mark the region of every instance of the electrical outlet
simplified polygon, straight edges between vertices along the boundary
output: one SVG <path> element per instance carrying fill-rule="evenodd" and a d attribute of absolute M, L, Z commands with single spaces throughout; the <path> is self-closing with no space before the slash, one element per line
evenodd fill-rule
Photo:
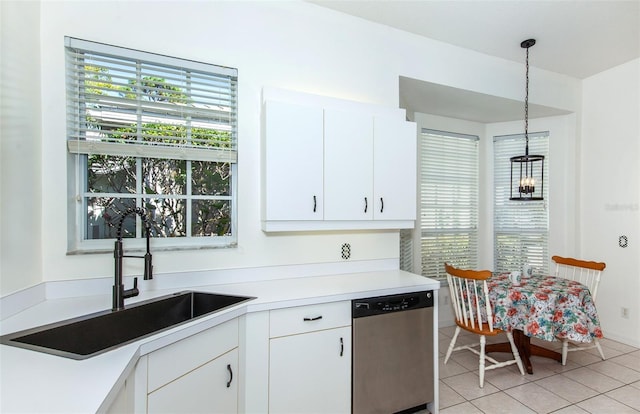
<path fill-rule="evenodd" d="M 629 309 L 625 307 L 621 307 L 621 317 L 627 319 L 629 318 Z"/>
<path fill-rule="evenodd" d="M 344 243 L 341 247 L 341 255 L 342 259 L 346 260 L 350 259 L 351 255 L 351 245 L 348 243 Z"/>

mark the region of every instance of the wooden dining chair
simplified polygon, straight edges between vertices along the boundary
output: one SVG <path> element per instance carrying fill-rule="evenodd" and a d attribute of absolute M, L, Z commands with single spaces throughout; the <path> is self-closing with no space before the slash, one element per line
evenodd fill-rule
<path fill-rule="evenodd" d="M 605 262 L 596 262 L 558 256 L 554 255 L 551 259 L 556 263 L 555 276 L 580 282 L 588 288 L 595 303 L 602 271 L 606 268 Z M 569 340 L 564 338 L 562 348 L 562 365 L 566 365 L 568 352 L 578 351 L 596 348 L 600 354 L 602 360 L 606 360 L 601 346 L 597 338 L 594 338 L 594 345 L 580 345 L 572 344 Z"/>
<path fill-rule="evenodd" d="M 448 284 L 456 321 L 456 329 L 447 351 L 444 362 L 446 364 L 452 352 L 465 349 L 470 351 L 479 356 L 479 386 L 483 388 L 485 371 L 510 365 L 517 364 L 522 375 L 524 375 L 523 365 L 511 332 L 506 332 L 514 358 L 503 362 L 498 361 L 485 354 L 486 336 L 496 336 L 504 331 L 493 327 L 493 314 L 486 280 L 491 277 L 491 271 L 485 270 L 480 271 L 459 269 L 445 263 Z M 456 347 L 455 344 L 461 329 L 476 334 L 480 336 L 480 342 Z"/>

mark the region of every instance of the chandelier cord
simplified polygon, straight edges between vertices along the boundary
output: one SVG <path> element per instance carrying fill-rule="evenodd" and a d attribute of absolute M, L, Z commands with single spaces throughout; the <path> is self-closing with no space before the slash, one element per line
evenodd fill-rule
<path fill-rule="evenodd" d="M 528 132 L 528 106 L 529 84 L 529 47 L 526 47 L 526 85 L 525 92 L 526 90 L 525 99 L 525 136 L 526 144 L 525 155 L 529 155 L 529 150 L 528 145 L 529 141 Z"/>

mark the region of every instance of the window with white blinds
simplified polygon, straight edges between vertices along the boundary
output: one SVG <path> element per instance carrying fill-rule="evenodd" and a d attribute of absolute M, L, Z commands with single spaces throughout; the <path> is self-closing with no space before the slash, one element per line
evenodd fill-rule
<path fill-rule="evenodd" d="M 141 155 L 157 158 L 177 158 L 207 161 L 236 162 L 236 118 L 237 70 L 208 64 L 180 59 L 66 37 L 67 55 L 68 149 L 73 153 L 136 156 Z"/>
<path fill-rule="evenodd" d="M 90 248 L 86 243 L 115 237 L 114 224 L 127 208 L 144 207 L 152 217 L 154 237 L 164 238 L 165 245 L 189 245 L 178 239 L 189 239 L 196 245 L 230 245 L 235 243 L 235 185 L 237 157 L 237 70 L 225 67 L 66 37 L 67 149 L 76 162 L 69 180 L 75 182 L 74 207 L 76 220 L 72 245 L 74 249 Z M 130 216 L 123 224 L 123 237 L 143 237 L 140 220 Z"/>
<path fill-rule="evenodd" d="M 448 262 L 456 266 L 466 268 L 476 268 L 478 261 L 478 230 L 479 138 L 475 136 L 423 129 L 420 139 L 420 205 L 421 259 L 422 275 L 429 277 L 446 277 L 443 263 Z"/>
<path fill-rule="evenodd" d="M 538 201 L 510 201 L 510 157 L 524 154 L 525 146 L 525 138 L 523 134 L 518 135 L 500 136 L 494 137 L 494 262 L 494 271 L 503 272 L 521 269 L 525 263 L 531 265 L 535 272 L 548 273 L 548 247 L 549 219 L 548 215 L 549 183 L 548 162 L 544 162 L 544 200 Z M 549 132 L 529 133 L 529 153 L 549 157 Z"/>

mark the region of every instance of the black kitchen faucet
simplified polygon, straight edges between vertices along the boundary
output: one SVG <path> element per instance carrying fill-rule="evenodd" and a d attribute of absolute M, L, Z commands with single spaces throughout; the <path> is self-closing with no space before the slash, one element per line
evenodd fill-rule
<path fill-rule="evenodd" d="M 150 223 L 144 209 L 138 207 L 136 208 L 128 208 L 121 217 L 118 224 L 114 252 L 115 265 L 113 293 L 113 305 L 112 310 L 116 311 L 124 309 L 124 299 L 139 295 L 139 291 L 137 287 L 137 277 L 134 278 L 134 287 L 130 289 L 124 289 L 122 269 L 124 257 L 131 258 L 141 258 L 145 260 L 144 275 L 144 280 L 149 280 L 153 278 L 152 269 L 153 269 L 152 260 L 152 256 L 150 252 Z M 124 219 L 131 214 L 138 214 L 145 225 L 146 247 L 146 252 L 144 256 L 124 255 L 122 232 L 122 227 Z"/>

